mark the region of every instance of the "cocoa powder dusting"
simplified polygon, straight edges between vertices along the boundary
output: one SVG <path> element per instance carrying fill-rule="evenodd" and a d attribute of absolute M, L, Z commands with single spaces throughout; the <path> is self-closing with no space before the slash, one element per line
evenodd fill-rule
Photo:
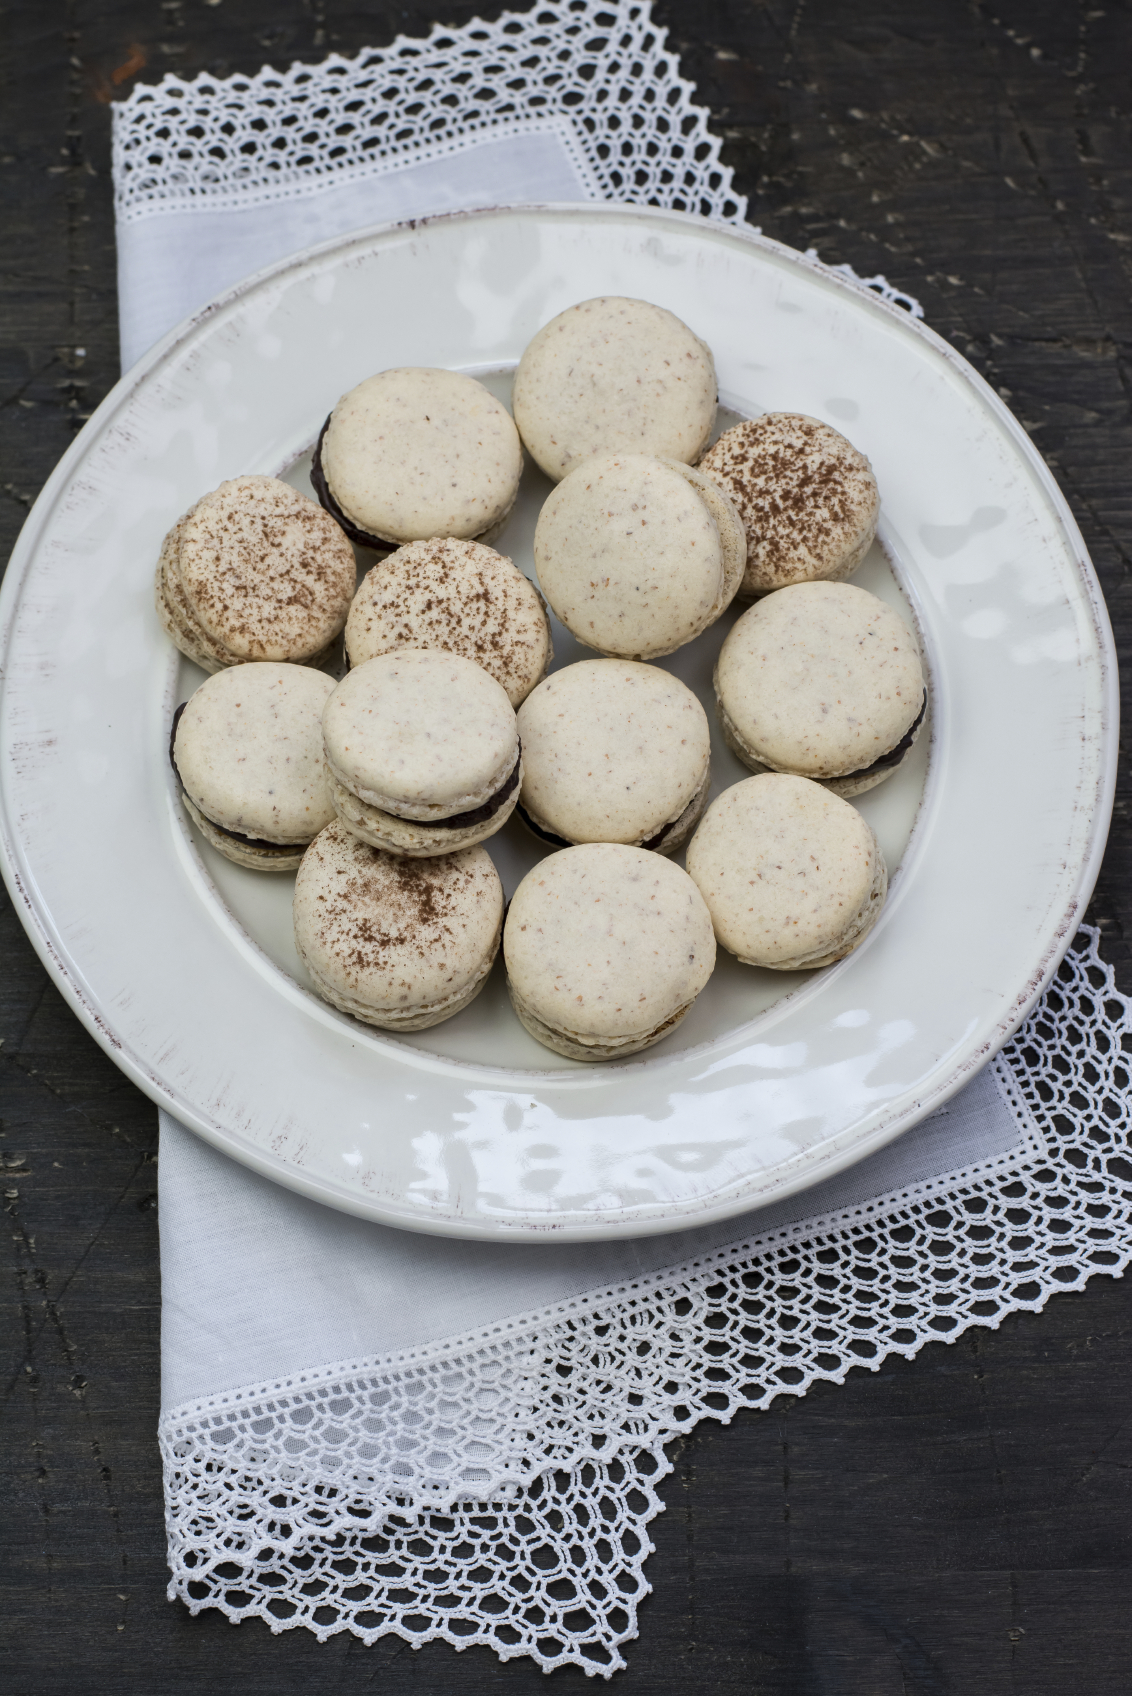
<path fill-rule="evenodd" d="M 843 546 L 844 540 L 867 521 L 876 500 L 875 483 L 866 458 L 834 430 L 805 415 L 772 414 L 734 426 L 704 456 L 699 467 L 722 483 L 736 504 L 748 535 L 749 557 L 758 558 L 764 571 L 788 574 L 801 553 L 816 561 Z"/>
<path fill-rule="evenodd" d="M 216 639 L 248 658 L 314 653 L 328 644 L 342 627 L 354 588 L 355 570 L 353 552 L 339 528 L 317 505 L 277 479 L 256 476 L 233 479 L 202 499 L 185 520 L 178 560 L 180 578 L 198 619 Z"/>
<path fill-rule="evenodd" d="M 547 651 L 547 627 L 535 590 L 510 561 L 481 543 L 441 537 L 409 544 L 372 568 L 361 586 L 347 625 L 346 639 L 352 665 L 405 645 L 456 653 L 482 666 L 514 699 L 526 693 L 543 672 Z"/>
<path fill-rule="evenodd" d="M 371 975 L 395 976 L 421 965 L 435 965 L 453 944 L 460 945 L 479 897 L 487 894 L 484 869 L 456 854 L 423 860 L 405 859 L 376 850 L 352 837 L 341 825 L 327 827 L 316 853 L 326 887 L 318 899 L 317 943 L 329 955 L 333 955 L 354 982 Z"/>

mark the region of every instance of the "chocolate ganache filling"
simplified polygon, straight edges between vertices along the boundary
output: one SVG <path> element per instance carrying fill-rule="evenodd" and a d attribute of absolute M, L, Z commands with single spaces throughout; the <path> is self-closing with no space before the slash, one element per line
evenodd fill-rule
<path fill-rule="evenodd" d="M 322 463 L 322 444 L 332 416 L 328 415 L 319 434 L 312 460 L 310 480 L 321 506 L 339 525 L 350 540 L 357 545 L 371 549 L 387 552 L 397 544 L 377 537 L 361 529 L 346 517 L 330 490 Z"/>
<path fill-rule="evenodd" d="M 443 818 L 427 820 L 404 820 L 403 822 L 414 827 L 430 828 L 463 829 L 487 822 L 499 809 L 514 791 L 519 782 L 520 760 L 521 749 L 510 774 L 498 790 L 484 803 L 473 809 Z"/>
<path fill-rule="evenodd" d="M 566 839 L 550 832 L 536 823 L 520 802 L 516 809 L 529 830 L 540 839 L 555 847 L 566 848 L 575 845 Z M 644 850 L 655 850 L 660 846 L 679 821 L 679 819 L 666 824 L 656 835 L 642 841 L 639 845 Z"/>
<path fill-rule="evenodd" d="M 925 716 L 927 704 L 927 695 L 925 691 L 920 710 L 900 742 L 887 753 L 879 757 L 869 765 L 849 773 L 838 774 L 838 780 L 853 779 L 881 771 L 899 764 L 912 746 L 917 731 Z"/>
<path fill-rule="evenodd" d="M 212 819 L 198 803 L 194 802 L 211 827 L 221 834 L 239 843 L 255 849 L 289 855 L 293 855 L 296 849 L 304 848 L 308 845 L 306 841 L 289 844 L 282 844 L 254 838 L 221 826 Z M 175 711 L 172 722 L 169 746 L 170 763 L 179 783 L 184 787 L 176 762 L 175 751 L 175 741 L 178 725 L 187 705 L 187 701 L 180 704 Z"/>
<path fill-rule="evenodd" d="M 567 840 L 546 830 L 535 822 L 525 808 L 519 803 L 516 810 L 529 830 L 540 839 L 555 847 L 564 848 L 574 845 Z"/>

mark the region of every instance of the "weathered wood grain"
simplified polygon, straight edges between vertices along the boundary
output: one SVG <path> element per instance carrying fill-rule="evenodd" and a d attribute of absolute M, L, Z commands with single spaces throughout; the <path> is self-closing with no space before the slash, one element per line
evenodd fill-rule
<path fill-rule="evenodd" d="M 1125 1624 L 1132 1585 L 1132 1284 L 1097 1278 L 1087 1291 L 960 1340 L 721 1427 L 706 1424 L 677 1446 L 649 1574 L 654 1585 L 624 1680 L 646 1692 L 1001 1696 L 1115 1696 L 1129 1687 Z M 715 116 L 755 221 L 774 236 L 902 286 L 1007 399 L 1057 472 L 1102 576 L 1122 657 L 1132 644 L 1132 439 L 1128 367 L 1132 326 L 1132 158 L 1126 94 L 1132 23 L 1128 5 L 936 0 L 848 7 L 840 0 L 660 0 L 655 12 Z M 283 1635 L 167 1605 L 155 1426 L 159 1356 L 154 1114 L 65 1008 L 9 909 L 0 929 L 3 1202 L 11 1262 L 3 1288 L 4 1515 L 0 1519 L 5 1687 L 22 1696 L 332 1689 L 439 1692 L 545 1688 L 533 1666 L 472 1652 Z M 6 239 L 0 273 L 0 547 L 5 557 L 38 486 L 118 372 L 107 99 L 166 71 L 224 73 L 357 48 L 484 12 L 472 4 L 355 6 L 336 0 L 19 1 L 9 12 L 1 76 L 0 209 Z M 1124 760 L 1112 838 L 1093 909 L 1124 989 L 1132 989 L 1132 786 Z M 582 1674 L 566 1670 L 555 1685 L 582 1689 Z"/>

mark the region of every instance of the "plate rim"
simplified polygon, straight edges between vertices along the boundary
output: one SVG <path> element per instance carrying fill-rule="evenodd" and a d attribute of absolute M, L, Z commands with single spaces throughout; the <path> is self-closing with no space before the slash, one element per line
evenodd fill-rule
<path fill-rule="evenodd" d="M 1097 791 L 1072 889 L 1046 949 L 1009 1000 L 1003 999 L 995 1025 L 940 1082 L 908 1108 L 879 1112 L 872 1134 L 775 1184 L 773 1192 L 753 1202 L 749 1193 L 664 1204 L 664 1218 L 594 1218 L 590 1224 L 572 1225 L 541 1214 L 521 1223 L 500 1218 L 440 1216 L 336 1185 L 215 1124 L 183 1102 L 130 1050 L 69 968 L 67 946 L 52 931 L 50 910 L 25 885 L 9 826 L 6 786 L 0 786 L 0 870 L 32 945 L 78 1017 L 117 1066 L 157 1105 L 243 1165 L 311 1199 L 372 1221 L 446 1237 L 500 1241 L 588 1241 L 666 1233 L 754 1212 L 835 1176 L 882 1148 L 955 1095 L 1009 1040 L 1050 983 L 1071 944 L 1099 874 L 1114 800 L 1119 750 L 1119 679 L 1115 644 L 1100 582 L 1076 520 L 1052 473 L 1021 424 L 982 375 L 933 328 L 817 259 L 750 228 L 688 213 L 617 202 L 525 202 L 508 205 L 488 204 L 424 217 L 379 222 L 327 239 L 264 267 L 221 292 L 173 327 L 112 387 L 52 470 L 20 531 L 0 589 L 0 691 L 6 692 L 7 654 L 24 579 L 51 511 L 108 418 L 146 384 L 172 350 L 241 297 L 322 257 L 401 233 L 501 216 L 561 215 L 674 223 L 764 251 L 847 295 L 855 308 L 897 321 L 903 333 L 925 341 L 990 413 L 1026 464 L 1059 521 L 1071 554 L 1098 657 L 1103 723 L 1097 758 Z"/>

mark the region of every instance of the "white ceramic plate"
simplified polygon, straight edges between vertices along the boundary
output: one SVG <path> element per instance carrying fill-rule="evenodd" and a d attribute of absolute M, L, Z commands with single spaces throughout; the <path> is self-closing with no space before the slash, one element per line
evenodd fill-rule
<path fill-rule="evenodd" d="M 728 1217 L 806 1186 L 867 1155 L 941 1103 L 996 1051 L 1040 994 L 1069 943 L 1096 876 L 1110 812 L 1116 752 L 1115 656 L 1099 590 L 1067 505 L 1021 429 L 977 375 L 933 333 L 793 252 L 748 233 L 672 213 L 598 206 L 490 211 L 379 230 L 324 246 L 252 279 L 169 337 L 106 398 L 49 481 L 23 532 L 0 597 L 4 663 L 2 821 L 5 872 L 36 947 L 97 1039 L 150 1097 L 240 1161 L 321 1201 L 377 1220 L 443 1234 L 535 1240 L 642 1234 Z M 802 410 L 839 426 L 871 457 L 883 495 L 883 537 L 856 580 L 903 606 L 919 629 L 932 679 L 932 726 L 913 764 L 860 802 L 897 871 L 882 919 L 860 950 L 830 971 L 791 978 L 743 969 L 727 956 L 688 1020 L 666 1042 L 625 1066 L 581 1067 L 547 1054 L 513 1020 L 499 974 L 476 1004 L 446 1025 L 399 1042 L 338 1015 L 307 989 L 289 934 L 290 879 L 241 872 L 206 850 L 185 822 L 167 766 L 168 719 L 195 679 L 162 636 L 152 606 L 152 571 L 163 532 L 202 493 L 240 471 L 284 472 L 301 485 L 308 447 L 336 397 L 374 369 L 424 363 L 486 374 L 497 390 L 535 330 L 566 305 L 601 292 L 641 297 L 671 308 L 713 346 L 724 403 L 740 412 Z M 502 546 L 527 569 L 541 482 L 531 472 Z M 516 821 L 490 843 L 509 890 L 540 851 Z M 726 621 L 668 663 L 704 695 Z M 717 789 L 746 775 L 723 749 L 714 760 Z M 581 655 L 559 629 L 558 664 Z"/>

